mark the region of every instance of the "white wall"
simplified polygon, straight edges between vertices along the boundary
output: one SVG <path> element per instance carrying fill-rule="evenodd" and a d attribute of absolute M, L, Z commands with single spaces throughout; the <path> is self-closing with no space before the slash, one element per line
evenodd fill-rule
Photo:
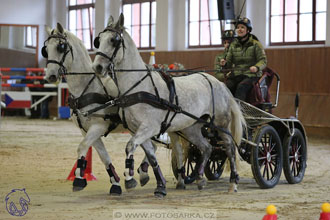
<path fill-rule="evenodd" d="M 28 0 L 30 1 L 22 0 L 0 0 L 0 23 L 11 24 L 24 24 L 39 25 L 39 47 L 43 42 L 43 37 L 40 37 L 44 31 L 44 26 L 47 20 L 47 5 L 50 0 Z M 15 39 L 19 42 L 14 43 L 10 41 L 10 46 L 17 49 L 22 48 L 25 42 L 21 42 L 21 39 Z M 41 60 L 40 55 L 40 50 L 39 53 L 39 60 Z"/>
<path fill-rule="evenodd" d="M 0 0 L 0 23 L 19 24 L 30 24 L 39 25 L 39 61 L 43 60 L 40 53 L 40 49 L 43 45 L 44 40 L 47 38 L 45 31 L 45 25 L 55 28 L 57 22 L 61 23 L 63 27 L 67 28 L 67 0 Z M 186 25 L 187 17 L 187 0 L 157 0 L 157 15 L 156 38 L 156 51 L 177 51 L 187 50 L 187 29 Z M 247 16 L 251 19 L 253 26 L 253 32 L 260 40 L 265 47 L 269 44 L 268 39 L 268 0 L 246 0 L 246 4 L 242 11 L 241 17 Z M 111 14 L 117 20 L 121 11 L 122 0 L 96 0 L 95 27 L 95 33 L 97 34 L 103 30 Z M 240 11 L 244 0 L 234 0 L 236 16 Z M 327 38 L 325 46 L 330 46 L 330 27 L 327 30 Z M 327 12 L 327 23 L 330 24 L 330 4 L 328 1 Z"/>

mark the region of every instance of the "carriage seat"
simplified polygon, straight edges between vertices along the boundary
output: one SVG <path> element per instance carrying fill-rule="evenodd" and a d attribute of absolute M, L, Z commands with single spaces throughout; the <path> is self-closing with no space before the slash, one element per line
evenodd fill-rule
<path fill-rule="evenodd" d="M 270 112 L 273 106 L 270 100 L 270 92 L 269 92 L 275 73 L 273 70 L 268 67 L 266 67 L 263 71 L 263 73 L 259 80 L 255 84 L 248 97 L 247 102 L 263 110 Z"/>

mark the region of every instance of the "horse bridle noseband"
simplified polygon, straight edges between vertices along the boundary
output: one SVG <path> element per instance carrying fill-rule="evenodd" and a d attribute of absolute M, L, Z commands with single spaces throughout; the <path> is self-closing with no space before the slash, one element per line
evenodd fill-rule
<path fill-rule="evenodd" d="M 123 32 L 116 29 L 111 26 L 107 26 L 102 32 L 101 31 L 98 35 L 94 40 L 94 46 L 95 48 L 99 48 L 100 44 L 100 34 L 101 34 L 108 31 L 117 33 L 116 34 L 116 36 L 111 39 L 111 43 L 112 42 L 114 47 L 115 47 L 114 51 L 110 57 L 106 54 L 100 51 L 96 52 L 96 56 L 99 55 L 109 60 L 109 64 L 107 68 L 109 70 L 110 74 L 110 76 L 115 82 L 117 85 L 117 79 L 114 68 L 114 60 L 121 46 L 122 46 L 124 54 L 125 52 L 125 46 L 123 36 Z"/>
<path fill-rule="evenodd" d="M 68 74 L 67 73 L 67 69 L 64 65 L 64 62 L 66 57 L 69 52 L 71 52 L 72 59 L 74 60 L 73 52 L 72 47 L 67 40 L 66 35 L 53 34 L 53 31 L 52 34 L 45 40 L 44 45 L 42 48 L 42 54 L 44 58 L 47 58 L 47 60 L 46 67 L 49 63 L 53 63 L 59 65 L 60 67 L 58 71 L 58 72 L 60 76 Z M 60 61 L 54 60 L 50 60 L 48 59 L 48 54 L 46 50 L 47 46 L 46 47 L 46 42 L 53 38 L 55 38 L 60 39 L 60 43 L 57 46 L 57 48 L 58 52 L 63 53 L 63 55 Z"/>

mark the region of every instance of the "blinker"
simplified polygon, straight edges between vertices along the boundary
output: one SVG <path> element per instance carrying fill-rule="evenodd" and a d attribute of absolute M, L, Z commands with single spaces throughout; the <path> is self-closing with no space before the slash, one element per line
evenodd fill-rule
<path fill-rule="evenodd" d="M 65 42 L 60 42 L 57 46 L 57 50 L 59 53 L 63 53 L 67 51 L 67 43 Z M 47 47 L 45 44 L 42 48 L 41 53 L 42 51 L 42 55 L 44 58 L 48 58 L 48 53 L 46 49 L 47 49 Z"/>

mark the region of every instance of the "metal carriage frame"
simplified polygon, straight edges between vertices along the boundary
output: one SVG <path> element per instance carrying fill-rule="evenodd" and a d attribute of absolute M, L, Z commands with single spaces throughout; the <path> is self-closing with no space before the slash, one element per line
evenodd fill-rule
<path fill-rule="evenodd" d="M 279 181 L 283 169 L 286 179 L 289 184 L 295 184 L 302 181 L 305 173 L 307 157 L 307 136 L 303 124 L 297 119 L 299 100 L 298 94 L 296 100 L 296 117 L 284 118 L 280 118 L 266 111 L 241 100 L 236 99 L 241 108 L 244 117 L 246 121 L 247 125 L 242 142 L 238 149 L 239 154 L 243 160 L 250 164 L 254 178 L 259 186 L 264 189 L 275 187 Z M 224 149 L 223 150 L 221 140 L 209 139 L 213 147 L 213 151 L 205 168 L 205 176 L 210 180 L 216 180 L 220 178 L 224 169 L 226 159 L 227 159 Z M 189 149 L 185 149 L 185 159 L 186 177 L 185 182 L 188 184 L 194 181 L 196 172 L 195 168 L 198 164 L 200 154 L 195 146 L 191 145 Z M 268 110 L 277 107 L 280 79 L 276 73 L 277 83 L 275 104 L 265 103 L 267 107 L 264 109 Z M 172 153 L 172 166 L 174 175 L 177 177 L 176 164 L 176 158 Z"/>

